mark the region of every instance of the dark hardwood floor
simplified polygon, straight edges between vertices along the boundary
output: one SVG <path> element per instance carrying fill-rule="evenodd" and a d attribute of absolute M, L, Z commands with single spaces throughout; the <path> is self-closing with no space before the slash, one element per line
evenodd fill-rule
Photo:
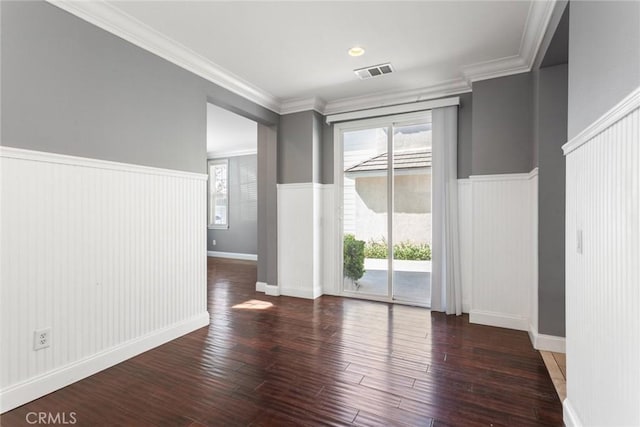
<path fill-rule="evenodd" d="M 5 414 L 0 419 L 2 426 L 27 425 L 25 415 L 30 412 L 75 413 L 76 425 L 164 425 L 168 426 L 303 425 L 514 426 L 562 426 L 562 408 L 540 355 L 532 349 L 527 333 L 470 324 L 467 316 L 447 316 L 419 308 L 325 296 L 314 301 L 284 297 L 270 297 L 255 292 L 256 270 L 254 263 L 209 258 L 209 306 L 211 325 L 180 338 Z"/>

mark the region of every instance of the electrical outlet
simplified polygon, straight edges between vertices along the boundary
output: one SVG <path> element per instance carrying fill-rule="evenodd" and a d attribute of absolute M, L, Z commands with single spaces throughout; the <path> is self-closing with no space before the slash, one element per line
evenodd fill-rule
<path fill-rule="evenodd" d="M 215 246 L 216 245 L 216 241 L 214 238 L 212 241 L 212 245 Z"/>
<path fill-rule="evenodd" d="M 34 350 L 38 350 L 49 347 L 51 343 L 51 328 L 44 328 L 46 329 L 34 330 Z"/>

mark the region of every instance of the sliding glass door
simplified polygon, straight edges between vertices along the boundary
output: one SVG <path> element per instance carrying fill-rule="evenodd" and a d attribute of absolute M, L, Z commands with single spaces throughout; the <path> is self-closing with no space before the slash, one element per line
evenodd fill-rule
<path fill-rule="evenodd" d="M 431 248 L 431 126 L 429 113 L 414 115 L 338 124 L 342 160 L 341 177 L 342 203 L 343 295 L 390 301 L 397 301 L 428 306 L 430 302 Z"/>

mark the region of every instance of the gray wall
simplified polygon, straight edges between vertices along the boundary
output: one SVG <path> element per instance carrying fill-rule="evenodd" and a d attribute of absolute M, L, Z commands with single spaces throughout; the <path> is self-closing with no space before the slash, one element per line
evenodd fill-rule
<path fill-rule="evenodd" d="M 323 169 L 324 117 L 316 111 L 310 110 L 281 116 L 278 137 L 278 183 L 306 183 L 310 182 L 319 183 L 323 182 Z"/>
<path fill-rule="evenodd" d="M 588 126 L 640 85 L 640 2 L 634 1 L 627 2 L 611 1 L 583 2 L 571 2 L 569 38 L 569 82 L 568 139 L 572 138 Z"/>
<path fill-rule="evenodd" d="M 322 162 L 321 160 L 322 168 L 322 183 L 329 184 L 334 184 L 334 130 L 333 125 L 327 124 L 325 119 L 323 116 L 322 129 L 321 150 Z"/>
<path fill-rule="evenodd" d="M 279 120 L 277 114 L 230 92 L 47 3 L 39 1 L 19 2 L 3 1 L 1 6 L 2 120 L 1 143 L 7 146 L 188 171 L 206 173 L 206 103 L 210 102 L 256 121 L 274 133 Z M 262 236 L 276 233 L 275 177 L 276 159 L 268 157 L 270 163 L 258 168 L 258 180 L 261 184 L 263 216 L 270 221 L 259 225 Z M 273 244 L 259 248 L 259 274 L 267 278 L 267 269 L 273 278 L 277 267 L 274 237 Z M 268 156 L 275 153 L 275 136 L 271 147 L 266 140 L 259 140 L 258 155 Z"/>
<path fill-rule="evenodd" d="M 303 111 L 281 116 L 278 137 L 278 183 L 304 183 L 313 181 L 313 169 L 312 165 L 313 157 L 313 139 L 312 141 L 314 111 Z"/>
<path fill-rule="evenodd" d="M 524 73 L 516 75 L 481 81 L 473 83 L 472 142 L 472 175 L 490 174 L 517 173 L 530 172 L 533 168 L 533 139 L 532 126 L 533 94 L 531 73 Z"/>
<path fill-rule="evenodd" d="M 257 254 L 257 155 L 248 155 L 246 156 L 237 156 L 228 158 L 229 166 L 228 196 L 229 206 L 229 225 L 227 229 L 209 229 L 207 242 L 208 250 L 213 251 L 250 254 Z M 216 246 L 211 242 L 216 239 Z"/>
<path fill-rule="evenodd" d="M 540 333 L 556 336 L 565 336 L 565 160 L 561 147 L 566 142 L 567 122 L 567 88 L 568 66 L 564 64 L 539 69 L 538 96 L 538 182 L 538 300 L 539 320 L 538 329 Z"/>
<path fill-rule="evenodd" d="M 324 116 L 316 111 L 312 111 L 312 150 L 313 154 L 312 163 L 312 182 L 317 183 L 323 183 L 323 145 Z"/>
<path fill-rule="evenodd" d="M 258 124 L 258 150 L 257 157 L 259 178 L 258 183 L 258 228 L 257 245 L 258 249 L 257 280 L 272 285 L 277 285 L 277 154 L 278 150 L 277 137 L 278 132 L 276 127 Z"/>
<path fill-rule="evenodd" d="M 2 2 L 2 145 L 159 167 L 204 173 L 206 153 L 206 102 L 207 96 L 240 109 L 245 108 L 263 121 L 277 121 L 277 115 L 253 104 L 121 39 L 47 3 L 35 2 Z"/>
<path fill-rule="evenodd" d="M 458 135 L 457 158 L 457 174 L 458 178 L 468 178 L 472 172 L 473 149 L 472 138 L 472 127 L 473 105 L 472 103 L 473 97 L 471 92 L 459 95 L 460 99 L 460 104 L 458 112 Z"/>

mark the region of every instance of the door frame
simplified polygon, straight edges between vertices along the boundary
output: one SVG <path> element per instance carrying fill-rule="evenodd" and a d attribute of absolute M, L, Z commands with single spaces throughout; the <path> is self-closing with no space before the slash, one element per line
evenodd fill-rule
<path fill-rule="evenodd" d="M 345 131 L 355 131 L 376 128 L 387 128 L 392 130 L 396 127 L 424 122 L 432 123 L 431 110 L 422 111 L 335 123 L 333 127 L 334 156 L 334 185 L 336 189 L 334 193 L 335 199 L 335 245 L 337 249 L 335 255 L 335 278 L 337 286 L 336 291 L 337 295 L 347 297 L 413 306 L 429 307 L 429 304 L 399 299 L 395 299 L 393 293 L 393 255 L 389 261 L 388 276 L 387 282 L 388 288 L 387 295 L 362 294 L 344 290 L 343 261 L 343 247 L 344 179 L 343 141 L 342 136 Z M 387 218 L 388 228 L 388 245 L 393 245 L 393 177 L 393 156 L 388 156 L 388 169 L 387 202 L 391 207 Z M 388 133 L 387 147 L 388 153 L 393 153 L 393 132 Z M 432 259 L 434 255 L 432 251 Z"/>

